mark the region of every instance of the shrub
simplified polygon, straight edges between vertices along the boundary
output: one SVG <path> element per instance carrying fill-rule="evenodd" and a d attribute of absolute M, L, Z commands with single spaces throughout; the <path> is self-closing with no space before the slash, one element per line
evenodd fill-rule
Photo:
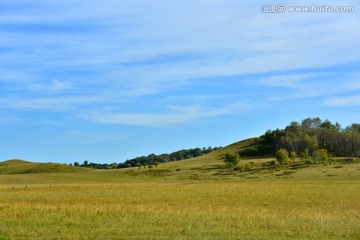
<path fill-rule="evenodd" d="M 297 156 L 295 151 L 291 151 L 290 153 L 290 157 L 292 161 L 295 161 L 295 159 Z"/>
<path fill-rule="evenodd" d="M 321 149 L 313 151 L 312 156 L 312 158 L 316 164 L 318 164 L 320 160 L 321 161 L 327 161 L 329 158 L 327 152 L 327 150 L 325 149 Z"/>
<path fill-rule="evenodd" d="M 241 171 L 239 172 L 247 171 L 251 170 L 251 165 L 247 163 L 243 164 L 242 164 L 238 166 L 233 168 L 234 171 Z"/>
<path fill-rule="evenodd" d="M 289 158 L 289 154 L 287 150 L 285 149 L 279 149 L 276 153 L 276 160 L 282 165 L 283 165 L 287 162 Z"/>
<path fill-rule="evenodd" d="M 230 166 L 234 166 L 238 164 L 240 160 L 240 157 L 238 153 L 227 153 L 226 152 L 224 161 L 226 165 Z"/>

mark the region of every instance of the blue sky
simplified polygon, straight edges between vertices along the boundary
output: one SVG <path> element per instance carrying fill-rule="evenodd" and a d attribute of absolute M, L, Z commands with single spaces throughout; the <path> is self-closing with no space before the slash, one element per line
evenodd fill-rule
<path fill-rule="evenodd" d="M 18 158 L 32 161 L 68 163 L 85 161 L 112 163 L 143 155 L 166 153 L 185 148 L 216 146 L 225 146 L 239 140 L 260 135 L 269 129 L 283 128 L 292 121 L 316 116 L 346 125 L 360 121 L 360 8 L 358 1 L 341 1 L 331 2 L 337 6 L 355 6 L 355 11 L 351 13 L 261 13 L 261 6 L 275 1 L 202 0 L 182 1 L 146 0 L 133 1 L 111 0 L 77 0 L 69 1 L 51 0 L 1 0 L 0 8 L 0 160 Z M 330 2 L 313 1 L 301 1 L 302 5 L 322 5 Z"/>

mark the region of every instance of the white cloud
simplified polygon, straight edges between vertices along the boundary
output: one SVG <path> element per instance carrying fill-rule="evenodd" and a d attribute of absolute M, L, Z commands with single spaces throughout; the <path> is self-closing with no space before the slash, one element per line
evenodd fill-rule
<path fill-rule="evenodd" d="M 325 102 L 326 104 L 327 105 L 333 107 L 342 107 L 359 106 L 360 104 L 360 96 L 347 96 L 345 97 L 333 97 L 327 98 Z"/>
<path fill-rule="evenodd" d="M 24 121 L 19 117 L 15 115 L 11 115 L 1 114 L 0 117 L 0 123 L 11 124 L 26 124 L 26 122 Z"/>
<path fill-rule="evenodd" d="M 68 89 L 71 88 L 72 84 L 67 82 L 63 82 L 55 79 L 48 83 L 33 83 L 29 86 L 28 87 L 29 90 L 40 91 L 63 91 Z"/>
<path fill-rule="evenodd" d="M 21 85 L 25 82 L 30 80 L 31 81 L 36 78 L 36 75 L 28 72 L 19 71 L 7 69 L 0 69 L 0 82 L 17 84 Z"/>
<path fill-rule="evenodd" d="M 293 74 L 286 74 L 270 76 L 265 78 L 263 78 L 258 81 L 257 82 L 262 85 L 278 87 L 282 87 L 295 89 L 299 89 L 300 86 L 303 85 L 303 81 L 306 80 L 313 79 L 320 76 L 325 75 L 323 74 L 318 73 L 300 74 L 297 73 Z"/>
<path fill-rule="evenodd" d="M 276 96 L 276 100 L 281 101 L 291 98 L 301 98 L 319 96 L 328 96 L 335 93 L 353 91 L 342 83 L 340 87 L 334 80 L 327 84 L 321 80 L 325 73 L 307 74 L 298 73 L 290 74 L 280 74 L 289 70 L 324 68 L 359 60 L 360 32 L 357 24 L 360 20 L 359 14 L 260 14 L 262 1 L 253 1 L 241 2 L 235 0 L 207 1 L 203 0 L 189 1 L 112 1 L 108 0 L 101 2 L 76 0 L 69 4 L 62 1 L 49 1 L 39 0 L 36 4 L 31 1 L 4 1 L 0 4 L 15 5 L 16 13 L 9 12 L 0 16 L 0 22 L 6 26 L 0 32 L 0 46 L 7 51 L 0 56 L 0 82 L 10 83 L 13 88 L 21 91 L 15 93 L 17 97 L 4 97 L 2 101 L 6 107 L 49 110 L 66 109 L 82 106 L 81 112 L 92 111 L 92 103 L 113 104 L 130 97 L 133 102 L 142 96 L 153 95 L 161 98 L 160 94 L 178 95 L 174 90 L 185 87 L 189 89 L 198 78 L 238 76 L 271 72 L 271 76 L 254 82 L 260 86 L 287 87 L 296 92 L 290 95 Z M 201 108 L 197 110 L 173 110 L 157 113 L 144 113 L 136 108 L 133 113 L 100 113 L 94 116 L 95 121 L 128 124 L 153 125 L 191 121 L 201 118 L 226 114 L 218 109 Z M 73 96 L 49 97 L 46 92 L 60 92 L 74 89 Z M 25 90 L 39 91 L 39 95 L 24 93 Z M 209 100 L 203 104 L 209 107 L 214 100 Z M 264 99 L 272 99 L 267 94 Z M 220 95 L 225 93 L 221 92 L 212 94 Z"/>
<path fill-rule="evenodd" d="M 359 78 L 359 72 L 339 73 L 329 69 L 327 70 L 320 70 L 309 73 L 300 74 L 296 72 L 284 74 L 274 75 L 254 80 L 251 84 L 257 86 L 266 86 L 278 88 L 285 88 L 289 91 L 283 91 L 279 95 L 277 91 L 273 96 L 270 92 L 267 96 L 267 100 L 279 102 L 289 100 L 301 99 L 319 97 L 329 97 L 334 95 L 351 93 L 360 89 Z"/>
<path fill-rule="evenodd" d="M 114 124 L 130 125 L 149 126 L 160 127 L 167 126 L 175 124 L 184 123 L 196 120 L 201 119 L 226 115 L 232 114 L 236 114 L 248 111 L 250 108 L 254 107 L 249 103 L 245 103 L 239 102 L 230 105 L 216 108 L 207 108 L 200 106 L 196 105 L 188 106 L 169 106 L 169 110 L 165 113 L 118 113 L 98 112 L 94 112 L 88 116 L 93 121 L 101 123 Z"/>
<path fill-rule="evenodd" d="M 71 137 L 71 139 L 75 139 L 83 143 L 88 144 L 93 144 L 103 142 L 111 142 L 120 141 L 126 139 L 126 137 L 115 135 L 101 133 L 87 132 L 83 132 L 76 130 L 67 130 L 65 134 Z"/>
<path fill-rule="evenodd" d="M 104 99 L 97 97 L 72 96 L 71 96 L 66 97 L 60 97 L 38 98 L 25 99 L 15 98 L 11 98 L 1 99 L 0 102 L 3 108 L 28 109 L 41 110 L 66 110 L 72 108 L 77 105 L 81 105 L 99 102 L 104 101 Z"/>

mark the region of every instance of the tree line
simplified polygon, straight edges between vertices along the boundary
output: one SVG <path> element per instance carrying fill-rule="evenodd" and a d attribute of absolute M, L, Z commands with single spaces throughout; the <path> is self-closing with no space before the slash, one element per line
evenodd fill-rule
<path fill-rule="evenodd" d="M 147 156 L 142 156 L 127 160 L 123 163 L 119 164 L 119 168 L 124 168 L 138 166 L 154 165 L 156 163 L 162 163 L 181 160 L 187 159 L 200 156 L 206 154 L 207 154 L 220 148 L 218 147 L 207 147 L 209 148 L 202 147 L 204 148 L 185 149 L 170 153 L 171 154 L 160 154 L 162 155 L 151 154 Z"/>
<path fill-rule="evenodd" d="M 283 166 L 291 159 L 293 164 L 298 156 L 306 165 L 333 161 L 335 156 L 340 157 L 349 157 L 342 160 L 349 163 L 354 161 L 353 157 L 360 157 L 360 124 L 354 123 L 349 126 L 342 128 L 338 122 L 334 123 L 328 120 L 323 121 L 317 117 L 315 118 L 307 118 L 301 121 L 301 123 L 294 121 L 283 129 L 269 130 L 254 143 L 248 147 L 237 153 L 226 153 L 223 158 L 224 163 L 231 167 L 238 165 L 240 160 L 240 156 L 258 156 L 260 155 L 275 156 L 279 164 Z M 243 164 L 235 169 L 247 170 L 251 169 L 250 164 Z M 268 162 L 268 167 L 275 167 L 275 161 Z"/>
<path fill-rule="evenodd" d="M 339 123 L 333 123 L 327 119 L 323 121 L 319 117 L 315 118 L 305 118 L 301 123 L 294 121 L 289 124 L 285 129 L 268 130 L 264 135 L 259 138 L 259 143 L 255 149 L 260 153 L 270 151 L 275 152 L 281 149 L 285 149 L 289 152 L 293 152 L 299 156 L 306 154 L 313 154 L 313 152 L 321 149 L 325 149 L 330 153 L 335 156 L 360 157 L 360 124 L 354 123 L 344 128 L 343 129 Z"/>
<path fill-rule="evenodd" d="M 167 154 L 168 153 L 158 155 L 154 154 L 149 154 L 151 155 L 138 157 L 131 159 L 129 159 L 122 163 L 103 164 L 95 163 L 90 163 L 86 160 L 81 164 L 75 161 L 74 166 L 85 167 L 89 168 L 106 169 L 123 168 L 136 167 L 147 166 L 152 168 L 152 166 L 156 166 L 160 163 L 182 160 L 200 156 L 211 152 L 219 149 L 222 147 L 202 147 L 204 148 L 185 149 L 174 152 Z"/>

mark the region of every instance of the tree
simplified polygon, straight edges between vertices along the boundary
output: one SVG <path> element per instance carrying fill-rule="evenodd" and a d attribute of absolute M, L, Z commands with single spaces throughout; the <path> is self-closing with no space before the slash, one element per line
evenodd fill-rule
<path fill-rule="evenodd" d="M 321 128 L 324 129 L 336 129 L 336 126 L 335 125 L 330 122 L 332 121 L 327 120 L 323 120 L 325 121 L 321 124 Z"/>
<path fill-rule="evenodd" d="M 356 132 L 360 133 L 360 124 L 354 123 L 352 125 L 345 128 L 345 131 L 352 132 Z"/>
<path fill-rule="evenodd" d="M 79 166 L 79 162 L 74 162 L 74 166 Z"/>
<path fill-rule="evenodd" d="M 159 162 L 154 162 L 155 167 L 157 168 L 159 164 Z"/>
<path fill-rule="evenodd" d="M 329 158 L 327 152 L 327 150 L 325 149 L 321 149 L 314 151 L 312 155 L 312 159 L 314 160 L 315 164 L 317 164 L 318 166 L 319 161 L 327 161 Z"/>
<path fill-rule="evenodd" d="M 240 157 L 238 153 L 227 153 L 226 152 L 224 161 L 226 165 L 230 166 L 234 166 L 238 164 L 240 160 Z"/>
<path fill-rule="evenodd" d="M 292 132 L 295 136 L 298 135 L 299 135 L 300 131 L 300 124 L 298 122 L 294 121 L 289 124 L 291 125 L 289 125 L 285 128 L 285 132 L 286 131 Z"/>
<path fill-rule="evenodd" d="M 317 166 L 319 162 L 319 161 L 321 158 L 320 150 L 315 150 L 317 151 L 313 151 L 312 155 L 311 155 L 313 160 Z"/>
<path fill-rule="evenodd" d="M 289 152 L 285 149 L 279 149 L 276 153 L 276 160 L 282 165 L 283 165 L 288 161 L 289 157 Z"/>
<path fill-rule="evenodd" d="M 138 162 L 138 164 L 137 162 L 135 166 L 139 168 L 140 170 L 142 165 Z"/>
<path fill-rule="evenodd" d="M 88 164 L 89 164 L 87 160 L 85 160 L 83 164 L 84 166 L 88 166 Z"/>
<path fill-rule="evenodd" d="M 329 159 L 329 157 L 326 149 L 322 149 L 318 150 L 318 151 L 320 158 L 321 161 L 328 161 Z"/>
<path fill-rule="evenodd" d="M 306 148 L 305 151 L 304 155 L 304 159 L 307 160 L 311 157 L 310 156 L 308 148 Z"/>
<path fill-rule="evenodd" d="M 318 148 L 318 144 L 317 137 L 315 136 L 310 137 L 309 135 L 305 135 L 303 139 L 303 143 L 304 143 L 306 149 L 312 153 L 312 152 Z"/>
<path fill-rule="evenodd" d="M 291 151 L 290 153 L 290 157 L 292 161 L 295 161 L 295 159 L 297 156 L 295 151 Z"/>

